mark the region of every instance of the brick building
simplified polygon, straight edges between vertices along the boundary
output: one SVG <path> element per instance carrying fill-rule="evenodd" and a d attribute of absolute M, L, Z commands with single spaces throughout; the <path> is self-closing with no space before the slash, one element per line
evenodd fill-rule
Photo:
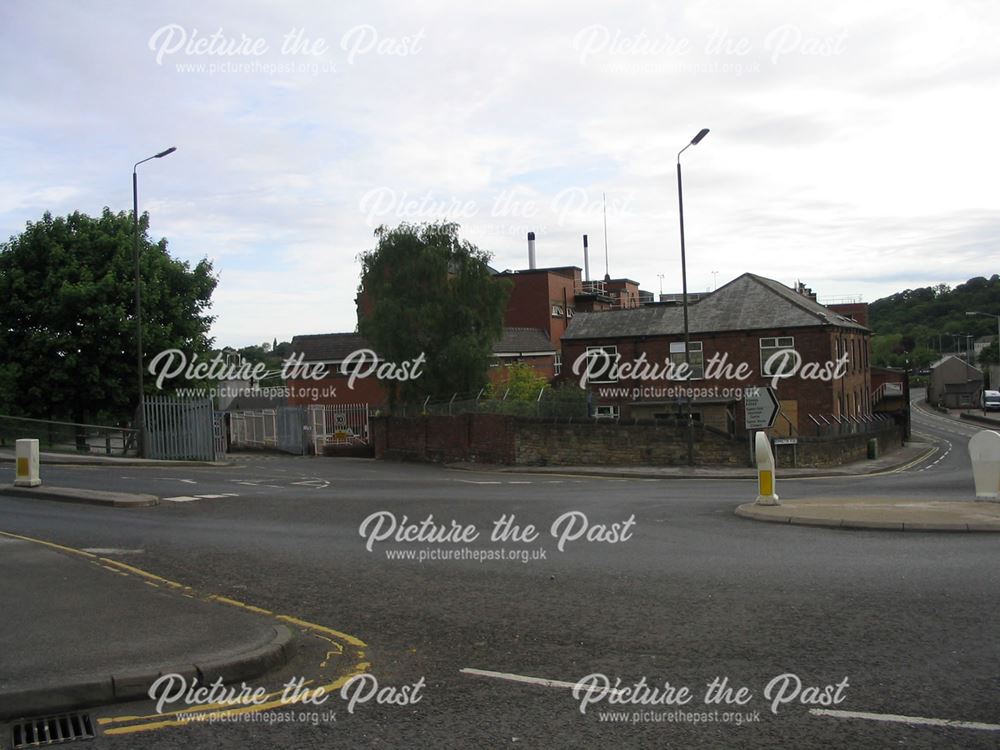
<path fill-rule="evenodd" d="M 742 431 L 744 417 L 741 398 L 742 388 L 771 385 L 773 375 L 800 362 L 792 377 L 781 377 L 776 388 L 782 411 L 774 430 L 776 434 L 814 434 L 820 424 L 866 418 L 873 410 L 870 371 L 870 331 L 862 324 L 817 303 L 808 289 L 793 289 L 773 280 L 747 273 L 688 305 L 692 378 L 687 382 L 619 376 L 609 368 L 588 386 L 596 416 L 631 418 L 668 418 L 681 412 L 683 398 L 692 398 L 691 410 L 696 420 L 732 435 Z M 590 362 L 609 361 L 679 366 L 684 360 L 682 305 L 649 305 L 631 309 L 576 314 L 563 337 L 563 378 L 578 378 Z M 817 377 L 825 367 L 831 377 L 824 380 Z M 742 363 L 745 377 L 734 377 Z M 844 361 L 838 370 L 833 363 Z"/>
<path fill-rule="evenodd" d="M 375 377 L 357 378 L 352 384 L 348 374 L 342 374 L 342 365 L 354 352 L 374 350 L 365 338 L 355 333 L 329 333 L 293 337 L 291 349 L 297 357 L 301 355 L 303 364 L 310 367 L 323 365 L 328 375 L 321 380 L 306 378 L 292 378 L 287 383 L 290 405 L 326 404 L 331 405 L 364 404 L 375 407 L 384 405 L 388 400 L 388 389 Z M 504 366 L 519 362 L 525 363 L 548 381 L 555 377 L 556 351 L 545 330 L 534 328 L 510 327 L 504 329 L 503 336 L 493 347 L 494 363 L 489 372 L 490 379 L 495 382 L 504 377 Z"/>

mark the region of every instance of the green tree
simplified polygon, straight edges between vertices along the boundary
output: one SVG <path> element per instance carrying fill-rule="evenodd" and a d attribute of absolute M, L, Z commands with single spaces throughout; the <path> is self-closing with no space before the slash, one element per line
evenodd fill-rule
<path fill-rule="evenodd" d="M 931 349 L 925 346 L 917 346 L 910 354 L 910 362 L 912 367 L 916 369 L 924 369 L 930 366 L 938 358 L 935 352 Z"/>
<path fill-rule="evenodd" d="M 1000 357 L 998 357 L 998 343 L 995 341 L 987 346 L 980 352 L 978 361 L 981 365 L 986 366 L 996 364 L 1000 361 Z"/>
<path fill-rule="evenodd" d="M 498 379 L 487 386 L 486 395 L 490 398 L 503 398 L 506 393 L 506 400 L 523 401 L 537 401 L 540 391 L 549 387 L 547 380 L 530 365 L 524 362 L 516 362 L 511 365 L 503 368 L 504 371 Z"/>
<path fill-rule="evenodd" d="M 426 360 L 418 379 L 406 381 L 385 381 L 391 401 L 416 399 L 424 395 L 442 397 L 457 392 L 475 392 L 485 385 L 494 342 L 501 338 L 509 283 L 495 278 L 488 267 L 490 255 L 458 237 L 459 225 L 451 223 L 413 225 L 404 223 L 395 228 L 379 227 L 375 232 L 377 247 L 358 256 L 363 268 L 359 292 L 367 297 L 369 313 L 359 320 L 359 331 L 384 359 L 398 363 L 416 360 L 422 353 Z"/>
<path fill-rule="evenodd" d="M 136 343 L 134 309 L 134 225 L 131 213 L 113 213 L 107 208 L 96 218 L 77 212 L 64 218 L 45 213 L 40 221 L 28 223 L 23 233 L 0 245 L 0 366 L 0 391 L 7 390 L 7 410 L 21 415 L 77 421 L 130 418 L 137 403 Z M 194 267 L 168 256 L 166 239 L 153 243 L 147 235 L 148 215 L 140 217 L 140 253 L 143 341 L 146 362 L 159 351 L 177 348 L 189 355 L 206 352 L 211 342 L 207 335 L 213 318 L 206 314 L 216 282 L 210 262 L 203 260 Z M 155 387 L 147 374 L 147 391 Z"/>

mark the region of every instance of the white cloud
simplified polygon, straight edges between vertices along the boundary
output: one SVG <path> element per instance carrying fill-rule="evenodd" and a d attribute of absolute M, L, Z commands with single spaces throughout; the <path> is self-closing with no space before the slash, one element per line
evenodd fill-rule
<path fill-rule="evenodd" d="M 130 164 L 172 144 L 178 153 L 140 167 L 140 209 L 151 212 L 153 234 L 168 236 L 173 253 L 192 261 L 208 255 L 222 275 L 214 306 L 218 342 L 244 344 L 310 332 L 354 329 L 358 253 L 370 247 L 376 221 L 459 219 L 470 239 L 495 253 L 499 269 L 525 265 L 525 231 L 538 231 L 540 263 L 582 265 L 580 234 L 590 234 L 592 273 L 603 273 L 601 192 L 607 192 L 611 271 L 654 289 L 680 287 L 675 154 L 702 126 L 713 129 L 707 140 L 683 155 L 690 286 L 702 289 L 750 270 L 791 282 L 800 277 L 823 296 L 858 293 L 870 300 L 903 288 L 991 273 L 998 259 L 994 196 L 1000 156 L 993 146 L 1000 14 L 993 4 L 846 2 L 823 6 L 786 2 L 619 6 L 589 1 L 562 7 L 513 2 L 497 8 L 441 1 L 418 6 L 289 4 L 256 9 L 237 2 L 143 6 L 113 2 L 85 8 L 45 1 L 2 8 L 0 144 L 8 155 L 0 191 L 0 237 L 15 233 L 47 209 L 57 213 L 131 208 Z M 160 65 L 148 42 L 158 30 L 175 23 L 189 39 L 264 40 L 268 54 L 235 56 L 164 51 Z M 311 44 L 326 39 L 324 54 L 280 55 L 283 38 L 294 29 Z M 392 210 L 374 218 L 364 209 L 365 196 L 380 189 L 396 196 Z M 566 195 L 584 195 L 584 207 L 565 212 Z M 249 73 L 220 68 L 227 64 L 259 66 Z"/>

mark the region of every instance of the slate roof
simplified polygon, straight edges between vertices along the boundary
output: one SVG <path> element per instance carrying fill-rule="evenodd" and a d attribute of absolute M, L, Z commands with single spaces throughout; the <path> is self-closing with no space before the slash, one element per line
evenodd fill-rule
<path fill-rule="evenodd" d="M 811 300 L 779 282 L 749 273 L 745 273 L 712 293 L 689 305 L 689 332 L 696 333 L 810 327 L 833 325 L 842 328 L 866 331 L 865 327 Z M 683 308 L 679 305 L 652 305 L 632 309 L 576 314 L 567 329 L 563 339 L 620 338 L 642 336 L 675 335 L 683 333 Z"/>
<path fill-rule="evenodd" d="M 493 354 L 507 354 L 538 353 L 555 354 L 556 348 L 542 329 L 522 327 L 505 327 L 502 339 L 493 345 Z"/>
<path fill-rule="evenodd" d="M 361 349 L 374 349 L 365 338 L 355 333 L 331 333 L 327 334 L 301 335 L 293 337 L 290 350 L 297 355 L 303 353 L 305 362 L 334 362 L 341 361 L 354 351 Z M 505 328 L 502 339 L 493 345 L 493 354 L 516 354 L 532 352 L 556 353 L 556 349 L 543 330 L 534 328 L 511 327 Z"/>
<path fill-rule="evenodd" d="M 291 351 L 296 355 L 303 354 L 305 362 L 330 362 L 341 361 L 354 351 L 361 349 L 372 349 L 366 339 L 355 333 L 331 333 L 329 334 L 301 335 L 293 337 L 291 344 Z"/>

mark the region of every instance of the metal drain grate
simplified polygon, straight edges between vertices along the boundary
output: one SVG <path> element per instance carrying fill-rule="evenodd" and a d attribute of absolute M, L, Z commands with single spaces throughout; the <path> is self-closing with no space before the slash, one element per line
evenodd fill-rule
<path fill-rule="evenodd" d="M 85 739 L 93 739 L 95 735 L 92 722 L 89 715 L 84 713 L 70 713 L 58 715 L 19 720 L 12 725 L 13 749 L 41 747 Z"/>

